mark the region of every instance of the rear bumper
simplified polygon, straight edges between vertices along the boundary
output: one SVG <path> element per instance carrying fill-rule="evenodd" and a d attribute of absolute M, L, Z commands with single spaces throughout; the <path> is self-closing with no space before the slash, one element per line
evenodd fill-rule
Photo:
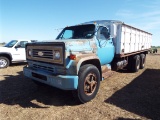
<path fill-rule="evenodd" d="M 66 90 L 73 90 L 77 89 L 78 85 L 78 76 L 74 76 L 58 75 L 53 75 L 49 73 L 38 70 L 34 70 L 27 67 L 24 67 L 23 70 L 24 75 L 29 78 L 33 80 L 38 81 L 45 84 L 61 89 Z"/>

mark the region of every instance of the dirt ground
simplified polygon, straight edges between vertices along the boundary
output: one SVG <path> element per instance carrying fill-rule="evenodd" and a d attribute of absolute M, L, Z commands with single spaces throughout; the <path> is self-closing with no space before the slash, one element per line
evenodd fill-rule
<path fill-rule="evenodd" d="M 144 69 L 140 70 L 136 73 L 129 73 L 125 70 L 115 72 L 113 76 L 101 82 L 100 88 L 98 93 L 95 99 L 85 104 L 77 104 L 74 100 L 70 91 L 65 91 L 49 87 L 39 87 L 30 80 L 24 77 L 22 72 L 24 64 L 15 64 L 5 69 L 0 69 L 0 120 L 57 120 L 61 119 L 68 120 L 127 120 L 135 120 L 140 119 L 145 120 L 147 119 L 160 120 L 160 48 L 157 54 L 147 54 L 146 66 Z"/>

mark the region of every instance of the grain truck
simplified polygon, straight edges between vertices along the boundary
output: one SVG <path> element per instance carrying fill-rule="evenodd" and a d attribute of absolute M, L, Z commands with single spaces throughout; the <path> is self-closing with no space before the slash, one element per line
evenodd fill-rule
<path fill-rule="evenodd" d="M 93 99 L 96 95 L 99 89 L 100 82 L 106 78 L 110 75 L 111 71 L 115 71 L 120 69 L 127 68 L 129 71 L 136 72 L 140 69 L 143 69 L 145 66 L 146 55 L 151 47 L 152 34 L 143 30 L 137 28 L 116 20 L 101 20 L 88 22 L 72 26 L 68 26 L 63 29 L 57 37 L 56 39 L 50 42 L 46 42 L 28 43 L 26 46 L 26 54 L 28 65 L 24 67 L 23 71 L 25 76 L 33 80 L 37 84 L 41 83 L 49 85 L 60 89 L 67 90 L 72 90 L 74 97 L 78 100 L 83 103 L 87 102 Z"/>

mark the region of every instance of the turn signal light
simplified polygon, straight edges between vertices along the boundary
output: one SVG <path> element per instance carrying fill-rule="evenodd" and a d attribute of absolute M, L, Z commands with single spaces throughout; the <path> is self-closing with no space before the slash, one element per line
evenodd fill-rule
<path fill-rule="evenodd" d="M 76 55 L 71 54 L 70 57 L 71 60 L 76 60 Z"/>

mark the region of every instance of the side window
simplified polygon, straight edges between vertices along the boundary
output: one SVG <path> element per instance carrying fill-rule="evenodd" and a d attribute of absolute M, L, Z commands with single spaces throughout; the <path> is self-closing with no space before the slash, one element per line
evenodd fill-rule
<path fill-rule="evenodd" d="M 68 39 L 73 37 L 73 31 L 71 30 L 65 30 L 61 37 L 59 38 L 64 39 Z"/>
<path fill-rule="evenodd" d="M 25 48 L 25 45 L 29 42 L 27 41 L 20 41 L 17 46 L 19 46 L 19 48 Z"/>
<path fill-rule="evenodd" d="M 107 28 L 105 27 L 101 27 L 103 26 L 99 27 L 98 34 L 97 35 L 97 39 L 107 40 L 108 39 L 110 35 Z"/>

